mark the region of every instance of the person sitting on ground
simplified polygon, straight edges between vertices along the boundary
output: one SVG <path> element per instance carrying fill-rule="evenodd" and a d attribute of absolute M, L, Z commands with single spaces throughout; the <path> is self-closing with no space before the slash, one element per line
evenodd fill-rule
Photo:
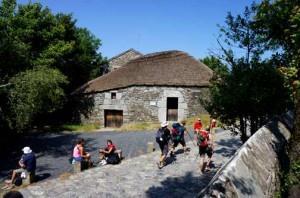
<path fill-rule="evenodd" d="M 197 128 L 197 133 L 195 137 L 197 144 L 199 148 L 200 162 L 200 168 L 201 172 L 204 172 L 208 163 L 208 162 L 205 161 L 205 157 L 206 153 L 209 159 L 212 157 L 212 150 L 208 148 L 209 135 L 208 131 L 204 130 L 198 130 Z"/>
<path fill-rule="evenodd" d="M 85 151 L 84 146 L 84 139 L 80 138 L 81 139 L 78 139 L 75 146 L 73 150 L 73 157 L 74 163 L 78 162 L 82 163 L 80 162 L 86 162 L 88 164 L 88 168 L 89 167 L 93 166 L 91 164 L 91 157 L 89 153 Z"/>
<path fill-rule="evenodd" d="M 176 155 L 174 154 L 175 148 L 178 146 L 179 142 L 182 146 L 185 153 L 186 149 L 186 145 L 184 137 L 186 129 L 184 126 L 185 125 L 185 121 L 183 121 L 184 125 L 182 125 L 179 123 L 173 123 L 172 128 L 172 133 L 171 131 L 173 144 L 172 147 L 171 156 L 172 156 Z"/>
<path fill-rule="evenodd" d="M 2 189 L 6 188 L 7 189 L 12 188 L 16 178 L 20 175 L 18 174 L 25 174 L 24 177 L 29 177 L 31 173 L 32 174 L 35 174 L 36 166 L 36 159 L 35 155 L 30 148 L 31 147 L 24 147 L 22 150 L 24 154 L 22 156 L 19 162 L 19 164 L 20 168 L 18 169 L 13 170 L 12 176 L 10 180 L 5 180 L 5 182 L 7 185 Z"/>
<path fill-rule="evenodd" d="M 197 118 L 197 119 L 194 124 L 194 133 L 196 134 L 197 133 L 196 130 L 201 130 L 203 125 L 202 126 L 202 122 L 200 118 Z"/>
<path fill-rule="evenodd" d="M 113 144 L 112 140 L 109 140 L 108 138 L 106 148 L 102 149 L 99 150 L 99 152 L 100 156 L 99 156 L 102 161 L 101 160 L 100 165 L 104 165 L 108 163 L 109 164 L 118 164 L 122 158 L 122 151 L 119 149 L 118 151 L 115 144 Z"/>
<path fill-rule="evenodd" d="M 161 151 L 160 159 L 157 167 L 161 169 L 164 165 L 165 167 L 166 161 L 164 160 L 166 160 L 169 150 L 169 142 L 171 138 L 170 130 L 168 128 L 168 124 L 170 124 L 166 121 L 162 123 L 161 122 L 161 126 L 156 133 L 156 141 L 158 144 Z"/>

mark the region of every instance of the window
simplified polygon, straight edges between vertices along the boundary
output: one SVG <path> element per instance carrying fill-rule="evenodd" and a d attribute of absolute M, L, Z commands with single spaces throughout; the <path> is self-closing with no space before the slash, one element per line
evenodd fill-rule
<path fill-rule="evenodd" d="M 117 93 L 113 92 L 111 94 L 111 99 L 116 99 L 116 94 Z"/>

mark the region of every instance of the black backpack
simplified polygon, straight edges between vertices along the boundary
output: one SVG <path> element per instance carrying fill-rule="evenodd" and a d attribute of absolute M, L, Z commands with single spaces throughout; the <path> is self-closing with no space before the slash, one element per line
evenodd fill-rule
<path fill-rule="evenodd" d="M 114 154 L 109 155 L 106 161 L 107 161 L 108 164 L 119 164 L 121 160 L 120 159 L 118 154 L 116 153 L 112 153 Z"/>

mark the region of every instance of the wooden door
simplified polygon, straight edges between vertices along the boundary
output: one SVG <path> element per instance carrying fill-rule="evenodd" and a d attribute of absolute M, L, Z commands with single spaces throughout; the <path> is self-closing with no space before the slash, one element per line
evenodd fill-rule
<path fill-rule="evenodd" d="M 105 117 L 105 127 L 110 127 L 114 128 L 121 127 L 123 123 L 123 111 L 121 110 L 106 110 L 104 111 Z"/>
<path fill-rule="evenodd" d="M 178 119 L 178 98 L 176 97 L 168 97 L 167 100 L 167 121 L 177 121 Z"/>

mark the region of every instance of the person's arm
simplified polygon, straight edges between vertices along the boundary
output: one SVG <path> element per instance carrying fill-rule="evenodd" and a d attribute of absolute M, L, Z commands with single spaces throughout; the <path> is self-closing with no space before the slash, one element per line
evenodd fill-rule
<path fill-rule="evenodd" d="M 110 154 L 112 152 L 113 148 L 114 147 L 110 147 L 108 151 L 105 152 L 108 154 Z"/>
<path fill-rule="evenodd" d="M 22 157 L 21 160 L 19 161 L 19 165 L 22 169 L 23 168 L 25 167 L 24 160 Z"/>

